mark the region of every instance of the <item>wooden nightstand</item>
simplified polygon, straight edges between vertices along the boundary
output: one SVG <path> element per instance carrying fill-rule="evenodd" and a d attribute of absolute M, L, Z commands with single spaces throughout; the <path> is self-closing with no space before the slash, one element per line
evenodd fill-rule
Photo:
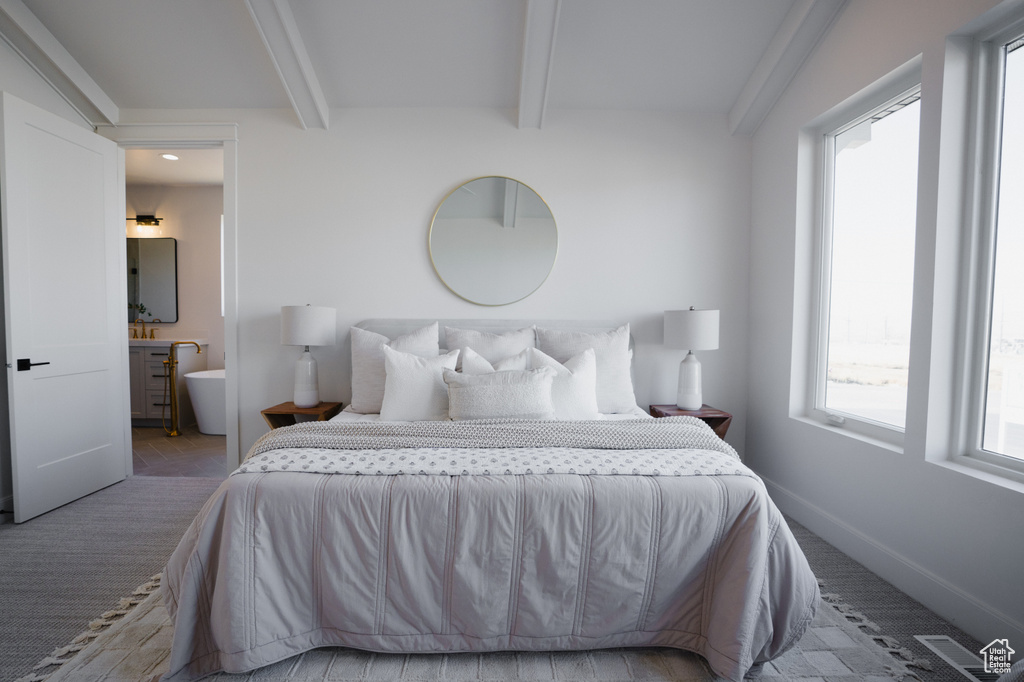
<path fill-rule="evenodd" d="M 705 404 L 698 410 L 689 410 L 681 409 L 674 405 L 650 405 L 650 413 L 653 417 L 688 416 L 696 417 L 709 425 L 720 438 L 724 439 L 732 419 L 732 415 L 726 412 Z"/>
<path fill-rule="evenodd" d="M 268 425 L 273 429 L 296 424 L 298 415 L 308 415 L 316 418 L 305 421 L 326 421 L 340 412 L 343 406 L 341 402 L 321 402 L 317 406 L 309 408 L 299 408 L 292 402 L 287 402 L 262 410 L 261 413 Z"/>

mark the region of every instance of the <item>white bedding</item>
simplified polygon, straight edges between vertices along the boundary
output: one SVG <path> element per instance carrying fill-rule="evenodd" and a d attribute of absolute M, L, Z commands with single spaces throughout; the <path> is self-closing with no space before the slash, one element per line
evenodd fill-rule
<path fill-rule="evenodd" d="M 757 477 L 742 465 L 734 449 L 716 436 L 703 422 L 691 417 L 672 417 L 655 424 L 668 433 L 659 441 L 649 441 L 651 419 L 562 421 L 544 420 L 482 420 L 463 422 L 424 422 L 416 423 L 361 420 L 306 423 L 308 429 L 297 432 L 280 430 L 269 433 L 256 443 L 247 458 L 233 474 L 288 472 L 361 475 L 508 476 L 559 474 L 602 476 L 674 476 L 729 475 Z M 681 451 L 677 442 L 685 438 L 692 447 Z M 337 445 L 340 439 L 346 439 L 344 448 Z"/>

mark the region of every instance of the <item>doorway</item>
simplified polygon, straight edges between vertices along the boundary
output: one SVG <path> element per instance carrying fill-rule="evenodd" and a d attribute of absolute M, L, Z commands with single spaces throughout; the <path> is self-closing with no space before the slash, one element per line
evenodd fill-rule
<path fill-rule="evenodd" d="M 127 250 L 129 346 L 131 391 L 133 471 L 134 475 L 225 477 L 227 473 L 224 379 L 187 377 L 185 373 L 224 369 L 223 242 L 223 148 L 130 148 L 124 151 Z M 169 389 L 168 344 L 175 340 L 201 343 L 201 355 L 190 345 L 178 345 L 173 395 Z M 219 400 L 211 401 L 209 394 L 219 391 Z"/>
<path fill-rule="evenodd" d="M 220 168 L 222 175 L 222 226 L 220 232 L 221 276 L 215 287 L 223 292 L 222 297 L 215 296 L 222 321 L 222 346 L 212 351 L 222 361 L 211 364 L 225 369 L 225 394 L 226 434 L 220 437 L 224 444 L 223 456 L 225 472 L 233 470 L 239 463 L 237 324 L 236 248 L 237 240 L 237 126 L 233 124 L 120 124 L 116 127 L 102 125 L 96 132 L 118 143 L 122 151 L 122 179 L 127 188 L 127 159 L 134 151 L 144 151 L 157 156 L 164 153 L 217 150 L 220 154 Z M 176 448 L 188 449 L 189 444 L 179 436 L 170 438 Z M 191 272 L 179 269 L 179 277 L 189 277 Z M 185 329 L 179 328 L 181 332 L 202 331 Z M 200 443 L 199 449 L 206 449 L 206 443 Z M 125 205 L 129 204 L 126 190 Z"/>

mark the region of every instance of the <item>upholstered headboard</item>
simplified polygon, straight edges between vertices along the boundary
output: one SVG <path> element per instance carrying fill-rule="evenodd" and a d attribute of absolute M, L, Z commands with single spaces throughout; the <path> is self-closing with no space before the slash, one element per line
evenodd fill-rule
<path fill-rule="evenodd" d="M 437 321 L 439 330 L 439 343 L 441 348 L 446 348 L 445 326 L 482 331 L 498 334 L 520 329 L 534 325 L 551 329 L 580 331 L 593 333 L 616 330 L 623 323 L 600 320 L 530 320 L 498 319 L 448 319 L 426 318 L 421 319 L 383 318 L 375 318 L 359 322 L 354 326 L 392 338 L 407 334 Z M 628 347 L 633 348 L 633 339 L 631 334 Z"/>

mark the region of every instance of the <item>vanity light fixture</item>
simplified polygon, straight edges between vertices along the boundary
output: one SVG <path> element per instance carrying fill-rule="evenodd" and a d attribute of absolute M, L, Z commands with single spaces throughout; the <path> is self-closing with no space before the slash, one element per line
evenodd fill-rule
<path fill-rule="evenodd" d="M 165 154 L 161 154 L 161 158 L 171 161 L 176 161 L 180 159 L 177 155 L 169 153 L 163 153 Z"/>
<path fill-rule="evenodd" d="M 128 221 L 135 221 L 137 225 L 154 226 L 158 226 L 162 219 L 159 218 L 153 215 L 140 214 L 133 218 L 127 218 Z"/>
<path fill-rule="evenodd" d="M 317 364 L 309 350 L 309 346 L 327 346 L 336 344 L 336 309 L 327 307 L 307 306 L 282 306 L 281 311 L 281 344 L 304 346 L 304 350 L 295 367 L 294 404 L 300 408 L 316 407 L 320 402 Z"/>
<path fill-rule="evenodd" d="M 664 342 L 667 347 L 679 349 L 685 349 L 689 352 L 680 364 L 677 398 L 677 405 L 680 409 L 697 410 L 702 407 L 701 365 L 694 355 L 692 350 L 713 350 L 719 348 L 719 310 L 695 310 L 692 306 L 687 310 L 664 311 Z"/>

